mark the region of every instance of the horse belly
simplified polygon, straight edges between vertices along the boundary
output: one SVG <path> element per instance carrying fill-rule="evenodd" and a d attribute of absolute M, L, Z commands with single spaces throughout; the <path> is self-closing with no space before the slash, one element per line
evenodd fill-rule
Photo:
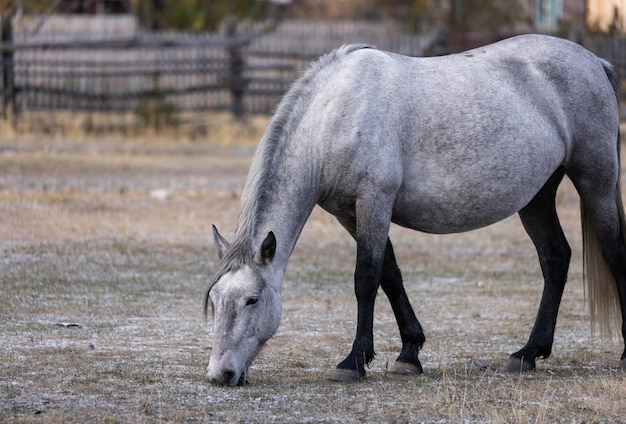
<path fill-rule="evenodd" d="M 536 158 L 522 163 L 518 160 L 499 169 L 478 167 L 482 172 L 461 165 L 455 170 L 440 171 L 429 176 L 421 174 L 405 180 L 398 193 L 393 211 L 392 220 L 396 224 L 423 232 L 443 234 L 463 232 L 484 227 L 502 220 L 518 212 L 533 198 L 559 166 L 559 162 L 554 156 L 551 160 L 549 154 L 540 159 Z"/>
<path fill-rule="evenodd" d="M 428 197 L 423 199 L 427 204 L 405 200 L 400 200 L 395 204 L 392 218 L 392 222 L 407 228 L 429 233 L 440 234 L 456 233 L 468 231 L 487 226 L 497 222 L 517 212 L 522 206 L 511 204 L 504 207 L 500 205 L 494 209 L 495 203 L 491 199 L 457 202 L 440 203 L 440 198 L 429 201 Z"/>
<path fill-rule="evenodd" d="M 572 139 L 564 124 L 564 112 L 557 107 L 553 108 L 551 115 L 522 98 L 498 97 L 492 90 L 491 94 L 499 99 L 486 99 L 483 94 L 474 96 L 473 103 L 465 99 L 458 100 L 456 104 L 446 104 L 444 109 L 433 97 L 429 104 L 437 104 L 436 113 L 420 119 L 409 131 L 403 154 L 403 182 L 397 195 L 392 220 L 399 225 L 430 233 L 457 233 L 484 227 L 507 218 L 527 205 L 557 169 L 564 163 Z"/>

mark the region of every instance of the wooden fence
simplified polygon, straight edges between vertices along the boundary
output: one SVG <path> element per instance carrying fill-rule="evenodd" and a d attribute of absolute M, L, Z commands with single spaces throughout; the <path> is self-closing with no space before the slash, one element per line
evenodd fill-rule
<path fill-rule="evenodd" d="M 25 110 L 52 110 L 56 109 L 102 111 L 138 111 L 146 102 L 159 103 L 178 109 L 234 109 L 232 93 L 238 91 L 234 84 L 243 84 L 243 63 L 236 59 L 242 47 L 250 42 L 250 38 L 233 34 L 226 36 L 207 34 L 191 36 L 140 32 L 130 25 L 125 30 L 113 34 L 106 30 L 115 26 L 97 25 L 90 32 L 85 28 L 86 20 L 69 19 L 75 24 L 63 34 L 63 26 L 51 25 L 55 31 L 42 31 L 35 35 L 25 34 L 22 28 L 13 31 L 10 19 L 3 19 L 2 67 L 3 73 L 2 95 L 4 117 L 11 111 L 14 116 Z M 79 38 L 75 32 L 82 33 Z"/>
<path fill-rule="evenodd" d="M 51 17 L 43 21 L 34 20 L 15 23 L 3 17 L 2 58 L 2 109 L 4 116 L 18 116 L 24 110 L 138 111 L 148 103 L 158 103 L 176 110 L 230 110 L 237 115 L 245 113 L 270 113 L 291 84 L 311 62 L 321 55 L 345 43 L 364 42 L 387 49 L 419 56 L 430 43 L 431 36 L 404 34 L 391 24 L 348 22 L 285 22 L 271 29 L 259 25 L 237 29 L 234 25 L 219 34 L 181 34 L 145 32 L 140 30 L 132 17 Z"/>
<path fill-rule="evenodd" d="M 417 35 L 405 32 L 395 23 L 285 21 L 273 28 L 262 24 L 236 27 L 233 23 L 220 33 L 188 34 L 142 32 L 133 16 L 110 16 L 82 17 L 53 16 L 46 19 L 14 20 L 3 16 L 2 25 L 0 96 L 3 116 L 18 117 L 25 110 L 131 111 L 149 113 L 151 108 L 168 108 L 177 111 L 231 110 L 236 116 L 245 113 L 271 113 L 280 98 L 311 61 L 332 49 L 348 43 L 367 43 L 383 49 L 413 56 L 422 56 L 434 41 L 434 34 Z M 626 76 L 626 39 L 589 38 L 586 46 L 612 62 Z"/>

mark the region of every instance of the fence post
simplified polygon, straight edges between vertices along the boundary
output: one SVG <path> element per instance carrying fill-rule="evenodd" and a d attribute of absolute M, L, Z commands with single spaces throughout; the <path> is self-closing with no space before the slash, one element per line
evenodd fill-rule
<path fill-rule="evenodd" d="M 11 49 L 2 49 L 2 62 L 0 68 L 2 75 L 2 116 L 4 120 L 11 119 L 15 108 L 15 99 L 14 74 L 13 70 L 14 64 L 14 51 Z M 1 39 L 0 43 L 4 47 L 12 44 L 13 38 L 11 16 L 4 13 L 1 17 Z"/>
<path fill-rule="evenodd" d="M 234 41 L 229 45 L 227 49 L 229 57 L 229 88 L 231 93 L 232 113 L 238 118 L 243 116 L 245 111 L 244 109 L 243 98 L 245 91 L 246 82 L 243 76 L 243 71 L 245 66 L 245 62 L 242 53 L 242 44 L 238 43 L 235 38 L 237 30 L 237 19 L 233 16 L 229 16 L 226 22 L 226 35 Z"/>

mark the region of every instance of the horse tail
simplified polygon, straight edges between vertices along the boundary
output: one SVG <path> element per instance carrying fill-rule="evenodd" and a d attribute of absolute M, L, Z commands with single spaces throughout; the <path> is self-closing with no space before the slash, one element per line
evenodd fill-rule
<path fill-rule="evenodd" d="M 619 74 L 611 63 L 604 59 L 598 58 L 601 64 L 612 87 L 617 100 L 619 101 L 620 96 L 622 88 Z"/>
<path fill-rule="evenodd" d="M 613 324 L 619 321 L 621 314 L 617 285 L 607 263 L 602 254 L 602 246 L 589 216 L 585 212 L 581 201 L 581 213 L 583 240 L 583 271 L 591 318 L 592 335 L 597 328 L 602 339 L 612 339 L 616 333 Z M 619 171 L 615 190 L 615 201 L 618 212 L 621 236 L 626 245 L 626 217 L 624 210 L 621 189 L 620 142 L 620 133 L 618 128 L 616 151 Z M 619 75 L 611 64 L 607 61 L 600 59 L 602 65 L 618 101 L 621 89 Z"/>

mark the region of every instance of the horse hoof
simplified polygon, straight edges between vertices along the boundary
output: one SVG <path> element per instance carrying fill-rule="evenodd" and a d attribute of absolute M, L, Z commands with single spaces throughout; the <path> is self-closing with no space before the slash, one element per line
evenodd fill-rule
<path fill-rule="evenodd" d="M 365 376 L 363 374 L 362 376 L 355 370 L 350 370 L 337 368 L 333 376 L 329 378 L 330 381 L 344 383 L 349 383 L 358 381 Z"/>
<path fill-rule="evenodd" d="M 414 365 L 416 364 L 412 364 L 401 362 L 396 362 L 387 372 L 388 374 L 397 375 L 418 375 L 423 373 L 423 370 L 420 364 Z"/>
<path fill-rule="evenodd" d="M 625 372 L 626 372 L 626 358 L 625 358 L 623 359 L 622 359 L 618 367 L 618 371 Z"/>
<path fill-rule="evenodd" d="M 500 372 L 507 373 L 524 373 L 533 370 L 535 367 L 530 363 L 522 359 L 517 358 L 513 357 L 510 357 L 506 364 L 500 369 Z"/>

